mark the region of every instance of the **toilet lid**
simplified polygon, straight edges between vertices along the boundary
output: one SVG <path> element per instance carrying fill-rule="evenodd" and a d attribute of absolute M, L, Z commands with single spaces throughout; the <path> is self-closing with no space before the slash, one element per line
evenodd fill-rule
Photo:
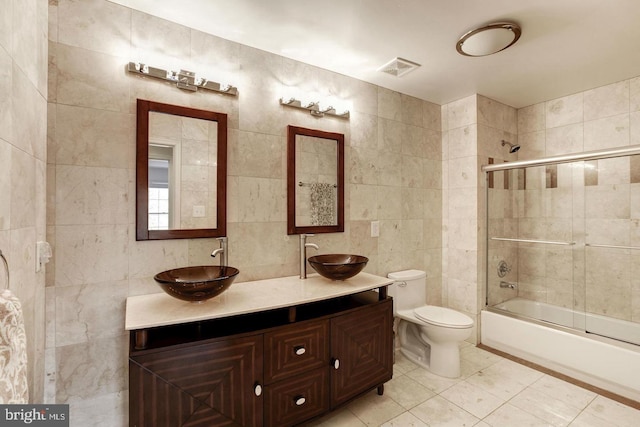
<path fill-rule="evenodd" d="M 473 326 L 473 320 L 468 316 L 452 309 L 436 306 L 427 305 L 414 309 L 414 313 L 417 318 L 425 322 L 438 326 L 444 326 L 454 328 L 467 328 Z"/>

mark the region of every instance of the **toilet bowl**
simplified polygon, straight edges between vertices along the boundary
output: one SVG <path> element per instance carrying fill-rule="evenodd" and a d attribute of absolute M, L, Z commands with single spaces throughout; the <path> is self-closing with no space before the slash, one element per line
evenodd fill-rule
<path fill-rule="evenodd" d="M 450 378 L 456 378 L 460 376 L 460 361 L 459 344 L 471 335 L 474 322 L 469 316 L 448 308 L 426 305 L 426 273 L 419 270 L 406 270 L 401 272 L 391 273 L 387 276 L 395 281 L 389 288 L 389 293 L 394 299 L 394 314 L 399 320 L 397 331 L 400 343 L 400 350 L 403 355 L 413 362 L 437 375 Z"/>

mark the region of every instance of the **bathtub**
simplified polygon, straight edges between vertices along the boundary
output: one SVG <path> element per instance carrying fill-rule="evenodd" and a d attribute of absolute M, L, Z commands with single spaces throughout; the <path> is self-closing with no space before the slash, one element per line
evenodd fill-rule
<path fill-rule="evenodd" d="M 547 304 L 516 298 L 499 305 L 485 308 L 481 313 L 481 343 L 487 346 L 521 358 L 595 386 L 640 402 L 640 346 L 570 329 L 587 327 L 594 332 L 602 333 L 606 331 L 606 336 L 623 335 L 625 341 L 632 341 L 640 337 L 640 325 L 600 316 L 589 316 Z M 543 321 L 531 321 L 518 316 L 532 317 Z"/>

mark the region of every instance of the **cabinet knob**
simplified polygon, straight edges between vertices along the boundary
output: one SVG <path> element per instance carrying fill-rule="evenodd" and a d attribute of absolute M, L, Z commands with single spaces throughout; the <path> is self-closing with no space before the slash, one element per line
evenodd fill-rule
<path fill-rule="evenodd" d="M 332 359 L 332 366 L 333 366 L 335 370 L 339 369 L 340 363 L 339 359 L 334 359 L 336 358 Z"/>
<path fill-rule="evenodd" d="M 294 348 L 294 350 L 296 355 L 301 355 L 305 354 L 306 350 L 304 347 L 305 346 L 298 346 Z"/>
<path fill-rule="evenodd" d="M 254 392 L 256 396 L 261 396 L 262 392 L 262 386 L 258 383 L 256 383 L 254 387 Z"/>
<path fill-rule="evenodd" d="M 298 396 L 294 398 L 295 404 L 298 406 L 302 406 L 306 401 L 305 397 L 301 396 Z"/>

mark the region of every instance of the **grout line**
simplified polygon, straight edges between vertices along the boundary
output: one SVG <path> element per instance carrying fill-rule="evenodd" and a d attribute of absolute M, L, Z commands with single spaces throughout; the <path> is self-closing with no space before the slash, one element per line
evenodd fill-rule
<path fill-rule="evenodd" d="M 534 363 L 493 348 L 480 343 L 477 346 L 477 347 L 536 370 L 585 389 L 635 409 L 640 410 L 640 402 L 634 400 L 584 382 Z"/>

